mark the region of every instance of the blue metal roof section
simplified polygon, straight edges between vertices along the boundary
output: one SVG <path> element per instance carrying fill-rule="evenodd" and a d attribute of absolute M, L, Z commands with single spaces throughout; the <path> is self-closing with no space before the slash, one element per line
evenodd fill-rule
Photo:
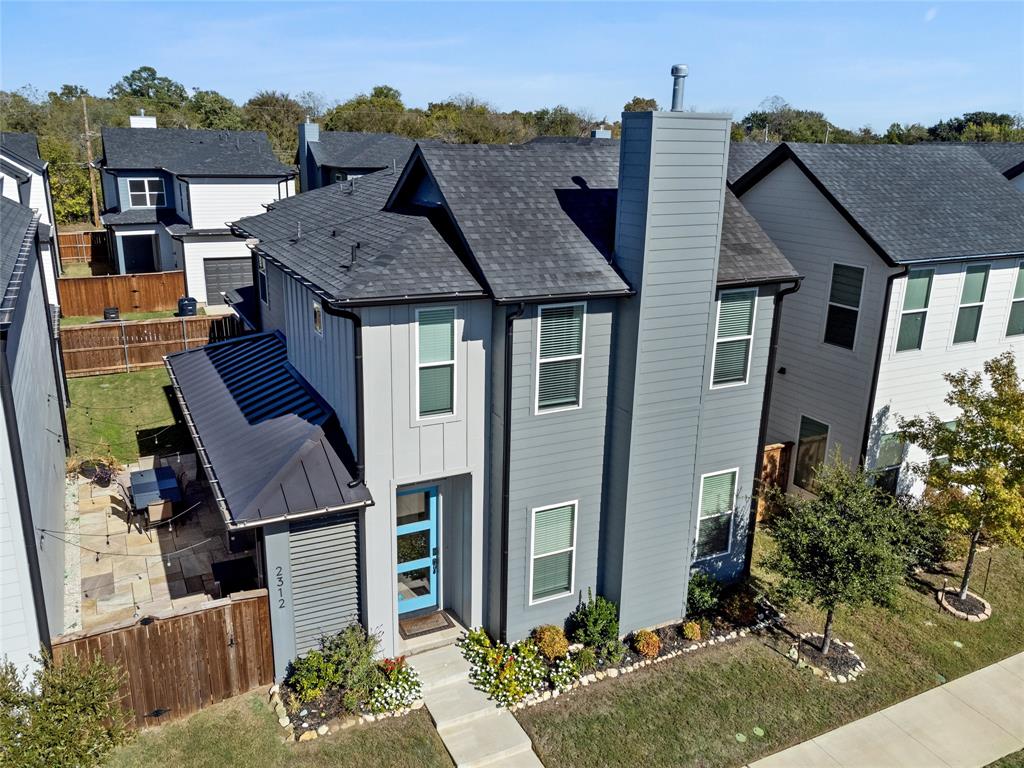
<path fill-rule="evenodd" d="M 277 331 L 250 335 L 167 356 L 166 361 L 175 393 L 228 527 L 258 526 L 271 522 L 328 513 L 372 504 L 371 496 L 363 483 L 352 484 L 352 455 L 335 413 L 304 378 L 288 363 L 284 337 Z"/>

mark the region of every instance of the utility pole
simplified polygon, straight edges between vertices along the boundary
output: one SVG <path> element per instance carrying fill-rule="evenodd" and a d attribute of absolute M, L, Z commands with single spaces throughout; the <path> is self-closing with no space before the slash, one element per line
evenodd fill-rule
<path fill-rule="evenodd" d="M 830 132 L 831 127 L 830 124 L 827 124 L 825 139 L 825 142 L 826 146 L 829 142 L 829 138 Z"/>
<path fill-rule="evenodd" d="M 92 136 L 89 125 L 86 102 L 86 98 L 83 94 L 81 98 L 83 112 L 86 148 L 89 171 L 89 178 L 93 217 L 93 225 L 98 228 L 100 224 L 99 208 L 95 177 L 96 170 L 93 166 L 93 156 L 91 140 Z"/>

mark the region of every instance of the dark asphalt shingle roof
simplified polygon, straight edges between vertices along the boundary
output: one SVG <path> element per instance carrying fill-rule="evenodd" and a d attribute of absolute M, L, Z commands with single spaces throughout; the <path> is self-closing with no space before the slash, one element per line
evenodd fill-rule
<path fill-rule="evenodd" d="M 756 142 L 732 142 L 730 146 L 729 155 L 728 180 L 731 184 L 750 170 L 778 146 L 777 142 L 766 143 Z"/>
<path fill-rule="evenodd" d="M 767 171 L 791 157 L 808 170 L 870 244 L 895 263 L 1024 253 L 1024 196 L 973 148 L 961 144 L 861 145 L 786 143 L 734 185 L 740 196 Z"/>
<path fill-rule="evenodd" d="M 998 170 L 1008 178 L 1013 178 L 1024 171 L 1024 142 L 980 142 L 967 144 Z"/>
<path fill-rule="evenodd" d="M 41 170 L 43 162 L 40 155 L 37 138 L 34 134 L 14 132 L 0 132 L 0 149 L 8 150 L 19 158 Z"/>
<path fill-rule="evenodd" d="M 288 516 L 322 513 L 342 506 L 363 505 L 372 500 L 364 484 L 349 488 L 351 455 L 335 414 L 288 361 L 284 339 L 277 332 L 250 335 L 167 356 L 166 361 L 177 395 L 194 428 L 197 447 L 214 469 L 211 480 L 226 504 L 225 522 L 230 525 L 262 524 Z"/>
<path fill-rule="evenodd" d="M 172 173 L 187 176 L 215 176 L 234 177 L 257 176 L 294 176 L 294 171 L 279 161 L 274 154 L 266 134 L 262 132 L 150 128 L 104 128 L 102 132 L 104 152 L 103 166 L 113 170 L 163 169 Z"/>
<path fill-rule="evenodd" d="M 382 211 L 398 177 L 388 170 L 365 175 L 354 182 L 334 184 L 272 203 L 267 213 L 235 221 L 234 229 L 260 240 L 259 252 L 308 279 L 337 302 L 457 294 L 482 295 L 482 288 L 427 216 Z M 352 245 L 359 242 L 354 265 L 352 261 Z"/>
<path fill-rule="evenodd" d="M 400 169 L 404 166 L 416 143 L 413 139 L 384 133 L 342 132 L 321 132 L 318 141 L 309 141 L 309 147 L 317 164 L 344 169 L 377 169 L 392 168 L 394 164 Z"/>
<path fill-rule="evenodd" d="M 10 320 L 10 313 L 16 303 L 21 282 L 16 277 L 24 269 L 27 256 L 22 250 L 28 239 L 34 236 L 38 219 L 35 211 L 4 196 L 0 196 L 0 326 L 6 325 Z"/>
<path fill-rule="evenodd" d="M 102 224 L 106 226 L 113 225 L 128 225 L 163 224 L 171 234 L 182 234 L 190 230 L 190 225 L 176 213 L 175 209 L 165 208 L 131 208 L 121 211 L 104 213 L 101 217 Z"/>
<path fill-rule="evenodd" d="M 800 275 L 731 190 L 727 189 L 725 198 L 719 263 L 717 277 L 717 285 L 765 283 L 788 278 L 795 279 Z"/>

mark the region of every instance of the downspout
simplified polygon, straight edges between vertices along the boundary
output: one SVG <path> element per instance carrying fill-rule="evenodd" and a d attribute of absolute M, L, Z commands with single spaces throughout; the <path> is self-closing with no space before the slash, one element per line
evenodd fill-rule
<path fill-rule="evenodd" d="M 507 638 L 509 529 L 509 501 L 512 397 L 512 383 L 511 374 L 513 359 L 513 343 L 514 321 L 523 317 L 525 310 L 525 302 L 519 302 L 515 310 L 508 312 L 506 318 L 504 361 L 503 432 L 501 521 L 500 591 L 499 596 L 499 642 L 505 642 Z"/>
<path fill-rule="evenodd" d="M 775 371 L 775 365 L 781 326 L 782 306 L 783 299 L 799 290 L 802 283 L 798 280 L 789 287 L 777 292 L 774 297 L 773 321 L 770 336 L 769 354 L 766 368 L 767 372 L 764 389 L 757 444 L 757 451 L 753 481 L 758 490 L 764 462 L 764 444 L 766 439 Z M 749 575 L 752 563 L 754 540 L 757 518 L 757 509 L 759 493 L 754 492 L 749 515 L 744 570 L 744 576 Z"/>
<path fill-rule="evenodd" d="M 43 270 L 41 249 L 37 245 L 36 251 L 40 282 L 43 287 L 43 303 L 50 343 L 51 356 L 54 369 L 54 376 L 59 409 L 65 456 L 70 456 L 69 438 L 65 408 L 70 404 L 70 394 L 63 362 L 63 350 L 59 332 L 59 318 L 57 319 L 58 329 L 53 326 L 54 321 L 46 293 L 45 278 L 45 270 Z"/>
<path fill-rule="evenodd" d="M 25 467 L 17 421 L 11 376 L 7 358 L 7 329 L 0 330 L 0 400 L 3 406 L 5 424 L 10 448 L 16 495 L 17 496 L 37 624 L 41 644 L 48 656 L 52 654 L 52 650 L 35 537 L 35 527 L 32 518 L 28 488 L 25 476 Z"/>
<path fill-rule="evenodd" d="M 864 466 L 866 462 L 871 426 L 874 412 L 876 392 L 878 383 L 883 352 L 884 339 L 887 326 L 892 290 L 895 280 L 908 275 L 911 267 L 907 266 L 901 271 L 891 274 L 887 279 L 884 301 L 877 342 L 876 351 L 862 441 L 860 456 L 860 465 Z"/>
<path fill-rule="evenodd" d="M 357 453 L 356 476 L 347 486 L 352 487 L 365 483 L 365 436 L 363 408 L 364 404 L 362 338 L 362 322 L 359 315 L 349 310 L 337 308 L 328 302 L 322 302 L 323 309 L 329 315 L 349 320 L 353 325 L 354 342 L 356 431 Z"/>

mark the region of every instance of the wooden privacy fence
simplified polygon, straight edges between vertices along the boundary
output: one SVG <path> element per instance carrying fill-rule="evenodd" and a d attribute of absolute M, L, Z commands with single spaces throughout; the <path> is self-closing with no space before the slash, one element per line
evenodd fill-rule
<path fill-rule="evenodd" d="M 72 232 L 58 232 L 57 241 L 61 264 L 76 263 L 107 262 L 109 258 L 107 231 L 102 230 L 95 230 Z"/>
<path fill-rule="evenodd" d="M 55 663 L 71 655 L 91 662 L 97 655 L 107 662 L 117 664 L 124 673 L 120 690 L 122 705 L 135 716 L 135 722 L 139 727 L 182 718 L 212 704 L 274 681 L 274 673 L 267 591 L 262 589 L 236 594 L 191 612 L 142 622 L 129 626 L 84 636 L 70 635 L 55 639 L 52 646 Z"/>
<path fill-rule="evenodd" d="M 105 307 L 118 307 L 121 312 L 144 312 L 176 309 L 178 299 L 185 295 L 184 271 L 175 271 L 86 277 L 60 278 L 58 282 L 61 310 L 64 316 L 92 316 L 101 317 Z"/>
<path fill-rule="evenodd" d="M 176 352 L 194 348 L 240 335 L 244 329 L 235 315 L 172 318 L 136 321 L 102 322 L 61 328 L 60 336 L 66 375 L 72 377 L 112 373 L 120 373 L 162 366 L 164 356 Z"/>
<path fill-rule="evenodd" d="M 777 488 L 784 491 L 788 488 L 789 465 L 793 442 L 765 445 L 759 489 L 757 512 L 757 522 L 772 514 L 772 507 L 765 502 L 764 492 L 771 488 Z"/>

